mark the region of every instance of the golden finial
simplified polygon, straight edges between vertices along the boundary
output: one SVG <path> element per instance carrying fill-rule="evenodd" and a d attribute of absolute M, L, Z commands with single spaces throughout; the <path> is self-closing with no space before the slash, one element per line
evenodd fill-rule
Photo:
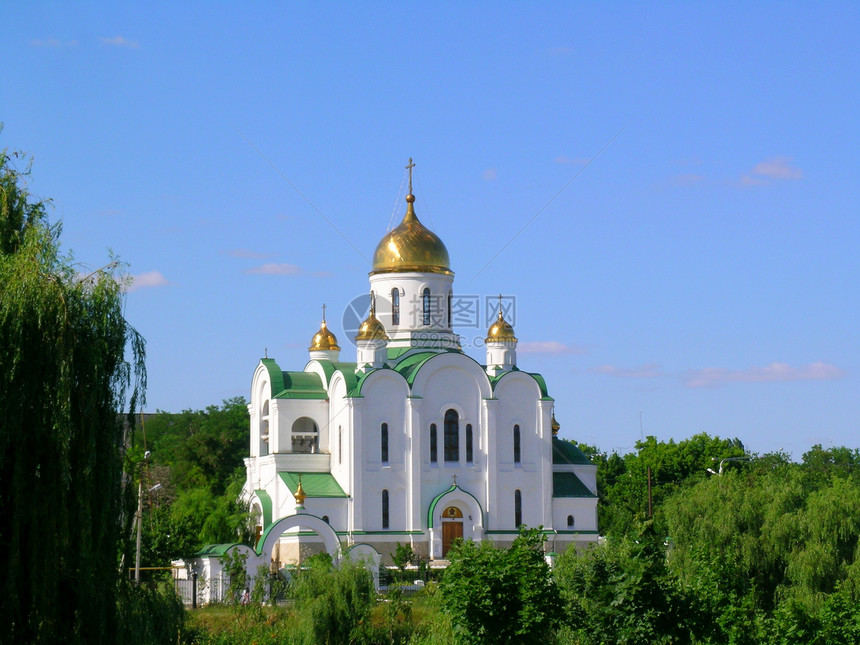
<path fill-rule="evenodd" d="M 552 433 L 554 436 L 559 434 L 560 426 L 555 417 L 553 411 L 551 422 Z"/>
<path fill-rule="evenodd" d="M 322 322 L 325 323 L 326 321 L 325 314 L 326 310 L 326 306 L 325 303 L 323 303 L 322 308 Z"/>
<path fill-rule="evenodd" d="M 457 477 L 455 473 L 453 476 L 453 486 L 456 487 L 457 485 Z"/>
<path fill-rule="evenodd" d="M 299 474 L 298 479 L 298 483 L 296 491 L 294 495 L 296 502 L 298 507 L 302 507 L 306 498 L 306 495 L 303 489 L 301 478 L 301 474 Z"/>

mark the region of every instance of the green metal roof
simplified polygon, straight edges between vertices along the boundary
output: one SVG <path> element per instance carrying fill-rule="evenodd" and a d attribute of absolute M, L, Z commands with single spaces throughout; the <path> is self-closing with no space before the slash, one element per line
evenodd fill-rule
<path fill-rule="evenodd" d="M 219 544 L 207 545 L 203 547 L 197 552 L 196 551 L 195 556 L 222 556 L 226 554 L 229 549 L 238 546 L 247 546 L 240 543 L 228 543 L 226 544 Z"/>
<path fill-rule="evenodd" d="M 317 473 L 279 472 L 278 474 L 287 486 L 292 494 L 295 494 L 298 484 L 299 475 L 301 475 L 302 487 L 307 497 L 325 498 L 348 497 L 331 473 Z"/>
<path fill-rule="evenodd" d="M 356 362 L 334 362 L 324 359 L 318 359 L 317 361 L 321 366 L 326 377 L 326 386 L 330 385 L 332 378 L 336 372 L 341 372 L 345 379 L 346 389 L 348 393 L 356 386 L 357 378 L 355 371 L 357 366 Z"/>
<path fill-rule="evenodd" d="M 586 455 L 573 443 L 554 437 L 552 439 L 552 453 L 554 465 L 593 465 Z"/>
<path fill-rule="evenodd" d="M 267 369 L 269 376 L 271 391 L 270 396 L 275 394 L 283 390 L 285 386 L 283 376 L 283 372 L 277 364 L 274 359 L 265 358 L 260 361 Z"/>
<path fill-rule="evenodd" d="M 486 524 L 486 519 L 484 516 L 484 512 L 479 500 L 473 495 L 467 491 L 461 488 L 457 484 L 452 484 L 452 486 L 436 495 L 428 507 L 428 528 L 433 528 L 433 522 L 434 510 L 441 498 L 452 491 L 459 490 L 474 499 L 482 515 L 482 523 Z"/>
<path fill-rule="evenodd" d="M 273 394 L 273 398 L 284 399 L 327 399 L 328 395 L 318 374 L 303 372 L 282 372 L 283 384 L 283 389 L 276 394 Z"/>
<path fill-rule="evenodd" d="M 572 498 L 592 498 L 597 497 L 582 482 L 574 472 L 553 472 L 553 497 Z"/>
<path fill-rule="evenodd" d="M 272 500 L 268 493 L 264 490 L 261 489 L 253 491 L 260 501 L 261 505 L 263 525 L 264 529 L 272 523 Z"/>
<path fill-rule="evenodd" d="M 510 374 L 518 372 L 532 377 L 536 382 L 540 391 L 542 400 L 552 401 L 554 399 L 548 395 L 548 390 L 545 380 L 541 374 L 522 371 L 515 367 L 514 367 L 509 371 L 503 372 L 490 378 L 491 385 L 494 392 L 501 379 Z M 485 369 L 486 369 L 486 366 L 481 366 Z"/>

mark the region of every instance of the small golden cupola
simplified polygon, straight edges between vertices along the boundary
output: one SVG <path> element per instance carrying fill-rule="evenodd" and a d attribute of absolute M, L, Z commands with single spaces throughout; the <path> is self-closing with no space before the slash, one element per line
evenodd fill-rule
<path fill-rule="evenodd" d="M 516 367 L 516 352 L 517 340 L 512 325 L 504 319 L 502 307 L 502 296 L 500 295 L 497 319 L 490 327 L 485 338 L 486 354 L 486 371 L 491 376 L 497 376 L 506 371 L 510 371 Z"/>
<path fill-rule="evenodd" d="M 421 223 L 416 215 L 414 207 L 415 197 L 412 193 L 412 169 L 414 165 L 410 157 L 409 164 L 409 192 L 406 196 L 407 210 L 402 222 L 395 228 L 387 233 L 376 247 L 373 259 L 373 269 L 371 274 L 413 272 L 452 275 L 448 251 L 440 238 Z"/>
<path fill-rule="evenodd" d="M 312 359 L 326 359 L 336 361 L 339 355 L 340 347 L 338 346 L 336 337 L 327 327 L 325 316 L 326 305 L 323 305 L 323 312 L 321 325 L 319 330 L 313 337 L 309 349 L 310 354 Z"/>
<path fill-rule="evenodd" d="M 517 338 L 515 337 L 513 328 L 504 318 L 502 308 L 502 296 L 499 294 L 499 306 L 497 319 L 489 328 L 485 342 L 506 343 L 513 342 L 517 342 Z"/>
<path fill-rule="evenodd" d="M 388 341 L 388 336 L 382 323 L 376 317 L 376 302 L 375 295 L 371 293 L 371 301 L 369 314 L 360 326 L 357 334 L 355 338 L 356 341 L 373 341 L 375 340 Z"/>
<path fill-rule="evenodd" d="M 560 428 L 560 424 L 558 422 L 555 417 L 554 412 L 553 412 L 551 420 L 551 427 L 553 436 L 557 436 L 559 432 Z"/>
<path fill-rule="evenodd" d="M 362 373 L 383 367 L 387 357 L 387 347 L 389 339 L 384 326 L 376 316 L 376 301 L 375 294 L 371 291 L 371 302 L 368 316 L 362 323 L 355 338 L 357 351 L 356 372 Z"/>

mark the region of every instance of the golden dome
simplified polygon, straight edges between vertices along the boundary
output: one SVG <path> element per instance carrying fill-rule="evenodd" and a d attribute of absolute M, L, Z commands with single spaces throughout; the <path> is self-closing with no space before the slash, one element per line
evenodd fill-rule
<path fill-rule="evenodd" d="M 441 239 L 419 221 L 414 210 L 415 196 L 410 192 L 406 197 L 407 211 L 401 223 L 382 238 L 374 253 L 372 273 L 413 272 L 436 273 L 451 275 L 449 254 Z"/>
<path fill-rule="evenodd" d="M 389 341 L 389 338 L 382 323 L 375 317 L 375 299 L 372 295 L 370 311 L 367 318 L 361 324 L 355 339 L 356 341 L 379 340 Z"/>
<path fill-rule="evenodd" d="M 340 348 L 337 344 L 337 340 L 335 336 L 327 327 L 325 319 L 325 305 L 323 305 L 323 318 L 321 324 L 320 330 L 314 335 L 309 348 L 310 351 L 323 350 L 340 350 Z"/>
<path fill-rule="evenodd" d="M 485 342 L 516 342 L 517 338 L 515 337 L 513 328 L 508 322 L 504 320 L 501 307 L 501 297 L 500 304 L 497 320 L 489 328 Z"/>
<path fill-rule="evenodd" d="M 551 422 L 552 434 L 554 435 L 558 435 L 560 429 L 560 425 L 557 421 L 553 412 Z"/>

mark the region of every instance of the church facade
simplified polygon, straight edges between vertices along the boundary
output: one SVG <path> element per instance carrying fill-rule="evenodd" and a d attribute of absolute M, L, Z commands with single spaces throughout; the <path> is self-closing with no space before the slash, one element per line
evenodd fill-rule
<path fill-rule="evenodd" d="M 517 363 L 517 339 L 501 308 L 485 339 L 485 362 L 480 363 L 463 352 L 451 324 L 454 275 L 444 243 L 418 220 L 411 185 L 404 220 L 382 238 L 374 254 L 370 283 L 370 311 L 355 337 L 355 355 L 342 358 L 338 341 L 323 320 L 309 347 L 309 360 L 302 370 L 286 371 L 272 358 L 261 359 L 252 377 L 250 405 L 250 455 L 245 461 L 247 476 L 243 494 L 257 520 L 258 535 L 282 518 L 298 514 L 316 516 L 332 528 L 344 548 L 364 545 L 387 557 L 398 543 L 409 544 L 423 559 L 443 560 L 454 539 L 490 540 L 506 546 L 518 535 L 518 526 L 544 527 L 548 551 L 562 551 L 572 544 L 597 540 L 596 467 L 572 443 L 558 439 L 552 399 L 542 376 L 522 370 Z M 281 534 L 272 557 L 286 564 L 320 548 L 320 538 L 312 531 L 296 529 Z"/>

